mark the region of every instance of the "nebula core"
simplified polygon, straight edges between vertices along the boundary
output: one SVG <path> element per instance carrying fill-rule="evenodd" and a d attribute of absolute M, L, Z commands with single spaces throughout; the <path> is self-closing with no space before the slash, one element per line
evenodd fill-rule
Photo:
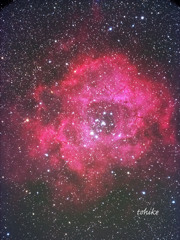
<path fill-rule="evenodd" d="M 42 84 L 30 91 L 26 97 L 31 105 L 31 113 L 26 117 L 19 104 L 14 105 L 12 109 L 16 109 L 16 115 L 12 120 L 13 126 L 18 124 L 19 133 L 22 139 L 27 139 L 23 144 L 27 162 L 22 170 L 18 161 L 16 161 L 13 167 L 13 173 L 10 178 L 22 181 L 33 178 L 38 179 L 40 174 L 46 173 L 50 175 L 48 184 L 51 188 L 57 207 L 64 207 L 64 205 L 72 205 L 77 207 L 81 207 L 95 201 L 101 197 L 105 196 L 113 187 L 114 180 L 112 174 L 114 169 L 129 167 L 135 169 L 139 162 L 146 168 L 148 165 L 144 157 L 151 149 L 152 145 L 159 142 L 166 144 L 175 144 L 174 130 L 171 123 L 172 115 L 174 111 L 174 104 L 171 96 L 168 90 L 163 84 L 153 82 L 138 73 L 136 66 L 132 65 L 125 56 L 118 54 L 104 55 L 98 58 L 88 57 L 84 57 L 79 61 L 72 63 L 70 71 L 65 75 L 63 80 L 57 81 L 50 87 Z M 35 166 L 35 171 L 31 170 Z"/>

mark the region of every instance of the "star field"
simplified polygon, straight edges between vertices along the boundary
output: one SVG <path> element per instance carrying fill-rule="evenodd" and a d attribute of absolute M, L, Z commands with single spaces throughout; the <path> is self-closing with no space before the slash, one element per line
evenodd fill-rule
<path fill-rule="evenodd" d="M 179 7 L 167 0 L 143 1 L 54 1 L 16 1 L 1 9 L 2 30 L 1 61 L 1 166 L 0 170 L 1 192 L 1 239 L 38 239 L 130 239 L 179 239 L 178 225 L 179 169 L 178 163 L 180 150 L 179 141 L 179 61 L 180 49 L 179 34 L 180 16 Z"/>

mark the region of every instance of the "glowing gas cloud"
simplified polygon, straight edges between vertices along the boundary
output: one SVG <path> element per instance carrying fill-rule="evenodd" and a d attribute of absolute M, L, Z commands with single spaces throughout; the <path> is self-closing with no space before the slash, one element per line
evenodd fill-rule
<path fill-rule="evenodd" d="M 16 104 L 16 116 L 11 122 L 19 126 L 19 135 L 27 141 L 23 143 L 25 151 L 24 160 L 21 164 L 25 163 L 23 169 L 17 168 L 15 163 L 16 174 L 11 174 L 10 178 L 22 180 L 32 177 L 37 178 L 45 176 L 49 173 L 48 183 L 51 188 L 57 206 L 64 206 L 64 204 L 72 204 L 77 206 L 92 202 L 108 193 L 113 187 L 113 177 L 111 173 L 113 169 L 130 167 L 135 169 L 139 161 L 145 160 L 144 156 L 150 151 L 153 144 L 159 142 L 166 144 L 175 142 L 173 128 L 170 123 L 174 109 L 173 101 L 169 92 L 165 86 L 160 83 L 157 83 L 138 74 L 137 68 L 129 62 L 125 56 L 118 54 L 106 55 L 96 58 L 87 57 L 80 63 L 72 63 L 72 67 L 63 80 L 57 82 L 52 86 L 48 87 L 42 84 L 35 88 L 26 96 L 28 100 L 28 104 L 31 108 L 28 115 L 22 117 L 20 108 Z M 33 173 L 33 166 L 36 166 L 36 171 Z"/>

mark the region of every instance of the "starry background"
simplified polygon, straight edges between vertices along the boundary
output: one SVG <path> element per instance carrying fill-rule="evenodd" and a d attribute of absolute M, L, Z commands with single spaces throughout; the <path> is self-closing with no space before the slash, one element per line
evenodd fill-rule
<path fill-rule="evenodd" d="M 178 113 L 179 89 L 180 24 L 180 10 L 176 4 L 166 0 L 162 1 L 156 0 L 111 1 L 105 0 L 87 1 L 53 1 L 38 1 L 18 0 L 1 9 L 1 36 L 2 40 L 1 49 L 1 111 L 9 113 L 3 115 L 1 123 L 1 135 L 8 135 L 16 142 L 16 136 L 8 131 L 9 116 L 15 114 L 9 110 L 9 106 L 19 99 L 24 99 L 26 108 L 32 109 L 26 95 L 28 91 L 40 82 L 48 86 L 55 82 L 57 78 L 61 79 L 68 70 L 67 63 L 80 54 L 88 53 L 94 50 L 102 54 L 109 52 L 123 53 L 137 66 L 140 72 L 152 78 L 156 82 L 160 77 L 168 85 L 176 104 L 176 112 L 174 116 L 174 123 L 176 127 L 176 138 L 178 142 L 180 137 L 178 124 L 180 121 Z M 50 190 L 47 183 L 39 177 L 38 181 L 26 181 L 21 185 L 9 180 L 5 173 L 4 157 L 1 161 L 1 239 L 25 240 L 32 239 L 122 239 L 160 239 L 174 240 L 179 239 L 179 227 L 178 195 L 179 179 L 177 163 L 180 150 L 178 143 L 166 152 L 171 160 L 171 170 L 163 171 L 163 166 L 153 165 L 151 177 L 144 171 L 142 175 L 135 171 L 134 178 L 127 181 L 127 174 L 118 170 L 115 177 L 118 181 L 120 175 L 125 185 L 119 189 L 114 190 L 87 209 L 82 212 L 66 211 L 66 209 L 58 210 L 50 203 Z M 137 209 L 154 208 L 160 212 L 158 216 L 137 216 Z M 58 51 L 53 47 L 61 38 L 61 45 L 66 48 Z M 42 69 L 37 75 L 37 65 L 41 61 Z M 2 152 L 6 143 L 2 141 L 1 146 Z M 158 148 L 153 156 L 158 161 L 157 152 Z M 54 61 L 50 61 L 52 55 L 56 57 Z"/>

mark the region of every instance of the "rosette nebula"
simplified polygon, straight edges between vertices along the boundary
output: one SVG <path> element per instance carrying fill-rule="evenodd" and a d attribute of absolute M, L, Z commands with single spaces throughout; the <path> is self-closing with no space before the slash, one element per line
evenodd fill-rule
<path fill-rule="evenodd" d="M 0 59 L 1 97 L 1 156 L 0 179 L 0 217 L 0 239 L 25 240 L 108 240 L 159 239 L 178 240 L 179 212 L 178 213 L 179 182 L 178 161 L 180 157 L 179 132 L 179 53 L 179 8 L 168 0 L 143 1 L 135 0 L 130 1 L 114 0 L 18 0 L 3 8 L 1 13 L 2 39 Z"/>
<path fill-rule="evenodd" d="M 28 93 L 27 99 L 31 104 L 31 114 L 24 118 L 25 112 L 21 110 L 20 104 L 15 105 L 16 113 L 16 117 L 12 121 L 13 125 L 19 125 L 19 133 L 22 139 L 26 139 L 24 146 L 28 162 L 23 169 L 15 167 L 20 165 L 17 159 L 14 164 L 11 178 L 15 178 L 19 181 L 29 177 L 38 178 L 39 175 L 46 171 L 49 176 L 49 185 L 51 186 L 53 195 L 56 200 L 56 206 L 73 205 L 81 207 L 96 200 L 106 195 L 109 191 L 113 189 L 114 183 L 112 174 L 113 169 L 126 168 L 136 169 L 139 164 L 148 167 L 148 159 L 144 157 L 155 143 L 172 144 L 175 142 L 174 131 L 171 123 L 172 115 L 174 111 L 174 104 L 169 92 L 163 84 L 153 82 L 145 77 L 139 75 L 135 65 L 134 67 L 124 55 L 106 55 L 96 58 L 84 57 L 83 60 L 76 63 L 72 63 L 72 68 L 65 76 L 63 80 L 54 82 L 56 83 L 49 87 L 41 84 Z M 36 170 L 32 171 L 33 166 Z M 15 175 L 13 171 L 17 171 Z"/>

